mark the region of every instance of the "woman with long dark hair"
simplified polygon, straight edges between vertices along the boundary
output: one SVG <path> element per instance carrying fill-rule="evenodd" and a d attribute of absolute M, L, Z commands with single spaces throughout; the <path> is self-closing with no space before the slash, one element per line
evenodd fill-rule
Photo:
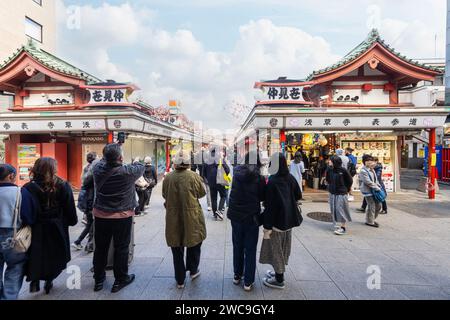
<path fill-rule="evenodd" d="M 279 289 L 285 289 L 285 283 L 284 274 L 288 263 L 291 252 L 292 236 L 292 229 L 301 225 L 303 220 L 298 203 L 301 194 L 299 185 L 295 178 L 290 174 L 286 159 L 282 153 L 272 155 L 269 171 L 272 174 L 270 178 L 266 189 L 265 206 L 265 210 L 263 214 L 264 238 L 261 249 L 260 258 L 260 263 L 272 265 L 274 271 L 269 271 L 263 283 L 269 287 Z"/>
<path fill-rule="evenodd" d="M 67 266 L 67 264 L 71 259 L 68 227 L 77 225 L 78 219 L 72 189 L 67 182 L 56 176 L 57 170 L 57 161 L 51 158 L 42 158 L 37 160 L 32 169 L 30 175 L 31 181 L 24 186 L 36 199 L 39 204 L 37 221 L 32 230 L 32 242 L 29 253 L 29 260 L 26 274 L 27 276 L 27 281 L 31 281 L 30 288 L 31 293 L 40 291 L 40 280 L 45 281 L 45 290 L 48 295 L 53 287 L 53 280 L 56 279 Z"/>

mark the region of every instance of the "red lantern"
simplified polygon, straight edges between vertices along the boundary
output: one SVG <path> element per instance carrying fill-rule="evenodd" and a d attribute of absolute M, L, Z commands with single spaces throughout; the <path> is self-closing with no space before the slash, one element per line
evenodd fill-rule
<path fill-rule="evenodd" d="M 369 92 L 373 90 L 373 85 L 371 83 L 367 83 L 362 85 L 362 90 L 365 92 Z"/>

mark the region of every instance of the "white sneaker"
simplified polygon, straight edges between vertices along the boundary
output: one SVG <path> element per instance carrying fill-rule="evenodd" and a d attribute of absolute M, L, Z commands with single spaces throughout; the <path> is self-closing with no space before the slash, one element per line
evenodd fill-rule
<path fill-rule="evenodd" d="M 212 211 L 212 208 L 210 207 L 209 206 L 207 210 L 210 212 Z"/>
<path fill-rule="evenodd" d="M 266 276 L 269 278 L 275 278 L 276 274 L 274 271 L 270 270 L 269 269 L 266 273 Z"/>
<path fill-rule="evenodd" d="M 221 221 L 225 220 L 224 219 L 223 213 L 221 211 L 217 211 L 216 214 L 216 218 Z"/>
<path fill-rule="evenodd" d="M 192 281 L 198 278 L 201 274 L 200 270 L 198 270 L 195 274 L 191 274 L 190 276 L 191 280 Z"/>
<path fill-rule="evenodd" d="M 248 286 L 246 285 L 244 285 L 244 291 L 249 292 L 251 292 L 253 290 L 254 284 L 252 284 Z"/>
<path fill-rule="evenodd" d="M 72 243 L 72 245 L 70 245 L 78 251 L 82 250 L 83 248 L 84 247 L 80 244 Z"/>
<path fill-rule="evenodd" d="M 335 230 L 334 234 L 335 233 L 337 235 L 341 236 L 346 234 L 346 229 L 342 227 L 338 228 L 340 229 Z"/>
<path fill-rule="evenodd" d="M 185 288 L 185 287 L 184 283 L 183 285 L 177 285 L 177 289 L 181 290 Z"/>

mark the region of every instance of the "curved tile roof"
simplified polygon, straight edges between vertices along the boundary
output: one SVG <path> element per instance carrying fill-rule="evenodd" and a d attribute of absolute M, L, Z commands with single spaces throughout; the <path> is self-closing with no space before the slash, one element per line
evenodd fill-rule
<path fill-rule="evenodd" d="M 2 63 L 0 63 L 0 70 L 6 66 L 19 56 L 23 52 L 27 53 L 36 60 L 40 63 L 49 68 L 57 72 L 65 74 L 69 76 L 76 77 L 85 80 L 89 84 L 95 84 L 103 81 L 100 79 L 80 69 L 57 57 L 47 52 L 36 46 L 36 44 L 32 39 L 25 45 L 17 49 L 17 50 L 13 55 L 8 58 Z"/>
<path fill-rule="evenodd" d="M 408 58 L 398 52 L 383 40 L 380 35 L 377 29 L 373 29 L 369 34 L 367 38 L 339 61 L 336 63 L 328 67 L 314 72 L 307 77 L 307 81 L 312 80 L 315 76 L 332 71 L 341 67 L 355 60 L 364 54 L 377 42 L 390 52 L 406 62 L 425 69 L 438 72 L 442 72 L 442 69 L 424 64 L 418 62 Z"/>

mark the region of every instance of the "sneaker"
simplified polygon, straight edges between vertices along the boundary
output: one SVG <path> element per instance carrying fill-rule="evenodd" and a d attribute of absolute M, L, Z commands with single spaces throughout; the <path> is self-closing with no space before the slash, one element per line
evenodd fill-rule
<path fill-rule="evenodd" d="M 254 288 L 254 284 L 249 284 L 251 285 L 244 285 L 244 291 L 249 292 L 251 292 L 253 289 Z"/>
<path fill-rule="evenodd" d="M 111 291 L 112 293 L 116 293 L 118 292 L 135 281 L 135 276 L 134 274 L 130 274 L 125 280 L 119 282 L 117 281 L 116 280 L 113 286 Z"/>
<path fill-rule="evenodd" d="M 83 248 L 84 247 L 80 244 L 74 243 L 73 242 L 71 246 L 78 251 L 82 250 Z"/>
<path fill-rule="evenodd" d="M 359 208 L 355 210 L 358 212 L 365 213 L 366 211 L 366 210 L 362 208 Z"/>
<path fill-rule="evenodd" d="M 388 214 L 388 212 L 384 210 L 379 214 L 386 215 Z"/>
<path fill-rule="evenodd" d="M 216 218 L 221 221 L 225 220 L 224 219 L 223 213 L 221 211 L 217 211 L 216 214 Z"/>
<path fill-rule="evenodd" d="M 144 213 L 140 212 L 139 213 L 135 213 L 135 217 L 143 217 L 144 215 Z"/>
<path fill-rule="evenodd" d="M 335 234 L 341 236 L 346 234 L 346 229 L 344 227 L 340 227 L 340 228 L 334 231 Z"/>
<path fill-rule="evenodd" d="M 207 210 L 210 212 L 212 211 L 212 208 L 210 207 L 209 206 Z"/>
<path fill-rule="evenodd" d="M 276 274 L 274 271 L 270 270 L 269 269 L 266 273 L 267 278 L 275 278 Z"/>
<path fill-rule="evenodd" d="M 263 283 L 268 287 L 276 289 L 284 289 L 285 287 L 285 285 L 283 281 L 282 283 L 278 282 L 275 278 L 264 278 Z"/>
<path fill-rule="evenodd" d="M 240 276 L 235 275 L 233 279 L 233 284 L 235 285 L 239 285 L 241 283 L 242 277 Z"/>
<path fill-rule="evenodd" d="M 198 278 L 201 274 L 200 270 L 196 270 L 198 271 L 196 273 L 192 273 L 192 271 L 190 275 L 191 281 L 193 281 Z"/>
<path fill-rule="evenodd" d="M 379 228 L 379 224 L 375 222 L 376 223 L 372 224 L 366 223 L 366 225 L 371 227 L 378 228 Z"/>
<path fill-rule="evenodd" d="M 177 289 L 181 290 L 185 288 L 185 284 L 179 285 L 178 283 L 177 285 Z"/>

